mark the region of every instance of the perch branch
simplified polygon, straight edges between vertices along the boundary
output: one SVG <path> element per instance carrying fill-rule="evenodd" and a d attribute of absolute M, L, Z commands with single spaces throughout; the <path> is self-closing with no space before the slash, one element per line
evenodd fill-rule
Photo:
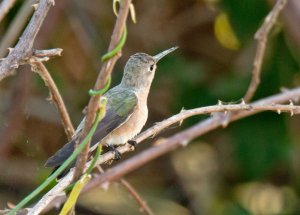
<path fill-rule="evenodd" d="M 246 93 L 244 97 L 245 101 L 248 102 L 251 100 L 255 93 L 260 82 L 260 75 L 264 57 L 266 48 L 266 46 L 269 34 L 272 28 L 276 22 L 279 15 L 282 10 L 286 4 L 288 0 L 277 0 L 276 4 L 275 5 L 271 11 L 267 16 L 264 21 L 262 25 L 258 30 L 254 36 L 257 41 L 257 47 L 254 62 L 253 64 L 252 77 L 250 84 Z"/>
<path fill-rule="evenodd" d="M 181 146 L 186 146 L 190 141 L 219 127 L 223 125 L 223 119 L 225 118 L 218 114 L 214 116 L 178 133 L 168 138 L 164 139 L 160 139 L 155 142 L 154 146 L 140 153 L 109 169 L 104 173 L 95 177 L 90 182 L 85 188 L 82 192 L 85 192 L 105 182 L 115 180 L 128 173 L 142 166 L 148 162 Z M 285 102 L 289 100 L 299 98 L 300 96 L 300 88 L 296 88 L 296 89 L 260 100 L 251 104 L 252 108 L 251 111 L 241 111 L 234 115 L 230 118 L 228 123 L 244 118 L 262 111 L 267 109 L 261 108 L 263 106 L 270 106 L 267 104 L 280 103 Z M 297 109 L 297 113 L 299 113 L 299 105 Z M 293 113 L 294 108 L 292 108 L 291 113 Z M 288 106 L 294 106 L 292 103 Z M 143 136 L 143 133 L 137 137 Z M 260 107 L 257 109 L 254 107 Z M 155 134 L 156 132 L 151 133 Z M 153 128 L 147 129 L 149 130 Z"/>
<path fill-rule="evenodd" d="M 105 181 L 115 179 L 139 167 L 157 157 L 180 146 L 178 141 L 183 140 L 183 136 L 187 142 L 193 138 L 208 132 L 224 124 L 223 118 L 219 114 L 206 120 L 184 131 L 180 132 L 177 137 L 172 139 L 149 149 L 135 156 L 108 170 L 100 176 L 97 177 L 90 182 L 85 189 L 85 191 L 94 187 Z M 229 122 L 252 115 L 263 110 L 268 110 L 262 106 L 269 106 L 273 112 L 276 109 L 273 104 L 278 103 L 289 102 L 289 101 L 300 97 L 300 88 L 295 88 L 295 89 L 278 94 L 258 101 L 249 105 L 241 104 L 231 106 L 230 111 L 237 110 L 235 111 L 240 111 L 242 106 L 244 110 L 233 116 Z M 57 196 L 61 196 L 64 190 L 72 181 L 74 173 L 73 168 L 55 187 L 43 196 L 40 200 L 31 210 L 33 215 L 38 214 L 52 202 Z M 195 110 L 187 110 L 169 118 L 157 124 L 138 135 L 135 139 L 138 143 L 156 134 L 171 125 L 193 115 L 191 113 Z M 276 112 L 281 109 L 280 113 L 284 110 L 290 113 L 299 113 L 299 106 L 294 106 L 291 102 L 290 104 L 281 106 L 280 104 Z M 97 164 L 101 164 L 113 159 L 115 155 L 111 152 L 107 152 L 98 159 Z M 222 112 L 229 111 L 228 106 L 223 104 L 222 109 L 220 104 L 216 106 L 212 106 L 216 112 Z M 117 148 L 119 152 L 123 153 L 131 151 L 130 146 L 126 145 Z M 201 109 L 203 111 L 198 110 L 197 114 L 209 114 L 207 107 L 206 107 Z M 89 166 L 89 162 L 88 164 L 85 166 Z"/>
<path fill-rule="evenodd" d="M 50 96 L 50 100 L 53 100 L 58 110 L 61 117 L 62 123 L 65 130 L 65 132 L 68 138 L 68 140 L 71 140 L 75 130 L 73 126 L 66 108 L 62 98 L 60 94 L 56 85 L 47 69 L 42 62 L 37 61 L 33 61 L 29 60 L 32 62 L 30 62 L 32 70 L 33 71 L 39 74 L 45 83 L 45 85 L 49 88 Z"/>
<path fill-rule="evenodd" d="M 119 14 L 118 15 L 114 28 L 109 46 L 108 51 L 113 50 L 118 44 L 120 40 L 122 34 L 124 30 L 131 2 L 131 0 L 123 0 L 120 6 Z M 120 55 L 119 53 L 108 60 L 104 62 L 101 68 L 94 87 L 95 90 L 104 89 L 105 85 L 109 78 L 113 68 Z M 86 118 L 84 127 L 81 138 L 82 139 L 84 138 L 90 129 L 94 121 L 96 112 L 98 107 L 98 102 L 101 96 L 102 95 L 96 95 L 91 97 L 88 105 Z M 84 169 L 87 160 L 89 149 L 89 143 L 80 154 L 77 159 L 74 177 L 74 180 L 78 179 L 82 173 Z"/>
<path fill-rule="evenodd" d="M 21 63 L 27 60 L 31 57 L 33 50 L 33 44 L 37 34 L 50 8 L 50 7 L 54 5 L 54 0 L 40 0 L 39 4 L 30 21 L 19 40 L 16 46 L 12 49 L 10 51 L 7 57 L 3 59 L 0 65 L 0 81 L 6 77 L 13 74 L 15 69 L 17 69 Z"/>

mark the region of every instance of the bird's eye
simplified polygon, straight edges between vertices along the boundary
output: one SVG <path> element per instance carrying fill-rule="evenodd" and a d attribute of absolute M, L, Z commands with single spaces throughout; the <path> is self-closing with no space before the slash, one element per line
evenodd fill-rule
<path fill-rule="evenodd" d="M 152 72 L 154 70 L 155 66 L 153 63 L 152 66 L 151 64 L 148 70 L 150 72 Z"/>

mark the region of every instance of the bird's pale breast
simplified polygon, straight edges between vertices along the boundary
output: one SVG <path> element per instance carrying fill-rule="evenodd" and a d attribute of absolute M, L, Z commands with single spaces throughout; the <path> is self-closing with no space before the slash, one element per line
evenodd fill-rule
<path fill-rule="evenodd" d="M 128 120 L 123 125 L 116 129 L 106 138 L 105 143 L 111 145 L 116 145 L 125 144 L 126 142 L 134 137 L 141 131 L 147 120 L 148 114 L 148 109 L 146 103 L 147 102 L 142 102 L 140 101 L 139 105 L 137 105 L 136 109 Z"/>

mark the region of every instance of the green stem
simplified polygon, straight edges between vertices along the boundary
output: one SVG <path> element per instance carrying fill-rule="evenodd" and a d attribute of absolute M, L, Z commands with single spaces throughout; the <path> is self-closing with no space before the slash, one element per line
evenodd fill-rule
<path fill-rule="evenodd" d="M 95 155 L 90 165 L 86 171 L 85 174 L 90 174 L 95 166 L 96 162 L 98 159 L 102 151 L 102 145 L 99 145 L 97 148 Z"/>
<path fill-rule="evenodd" d="M 90 96 L 102 95 L 103 94 L 109 89 L 111 82 L 111 78 L 109 75 L 109 77 L 106 84 L 105 84 L 104 88 L 100 89 L 101 90 L 96 90 L 90 89 L 88 93 L 89 93 Z"/>
<path fill-rule="evenodd" d="M 100 144 L 97 148 L 96 152 L 91 164 L 84 174 L 88 174 L 86 175 L 90 174 L 94 167 L 102 151 L 101 145 Z M 67 192 L 68 193 L 74 186 L 76 182 L 75 182 L 71 184 L 66 188 L 65 187 L 65 192 Z"/>
<path fill-rule="evenodd" d="M 120 51 L 121 51 L 121 50 L 125 43 L 127 35 L 127 27 L 125 26 L 121 37 L 119 42 L 115 48 L 106 54 L 102 56 L 101 60 L 103 61 L 103 62 L 108 60 L 114 56 Z"/>
<path fill-rule="evenodd" d="M 103 115 L 98 112 L 94 123 L 91 129 L 80 145 L 79 145 L 73 153 L 57 170 L 50 176 L 38 187 L 31 193 L 26 197 L 9 212 L 9 215 L 13 215 L 30 201 L 48 186 L 52 181 L 56 179 L 57 176 L 67 167 L 71 164 L 73 160 L 75 160 L 77 156 L 83 149 L 89 141 L 93 135 L 96 130 L 97 126 Z"/>

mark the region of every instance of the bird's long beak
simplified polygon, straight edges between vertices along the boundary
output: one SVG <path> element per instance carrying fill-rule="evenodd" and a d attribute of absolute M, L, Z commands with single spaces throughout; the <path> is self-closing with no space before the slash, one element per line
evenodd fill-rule
<path fill-rule="evenodd" d="M 173 47 L 158 54 L 152 57 L 155 59 L 156 63 L 161 59 L 170 53 L 174 51 L 179 47 L 178 46 L 174 47 Z"/>

